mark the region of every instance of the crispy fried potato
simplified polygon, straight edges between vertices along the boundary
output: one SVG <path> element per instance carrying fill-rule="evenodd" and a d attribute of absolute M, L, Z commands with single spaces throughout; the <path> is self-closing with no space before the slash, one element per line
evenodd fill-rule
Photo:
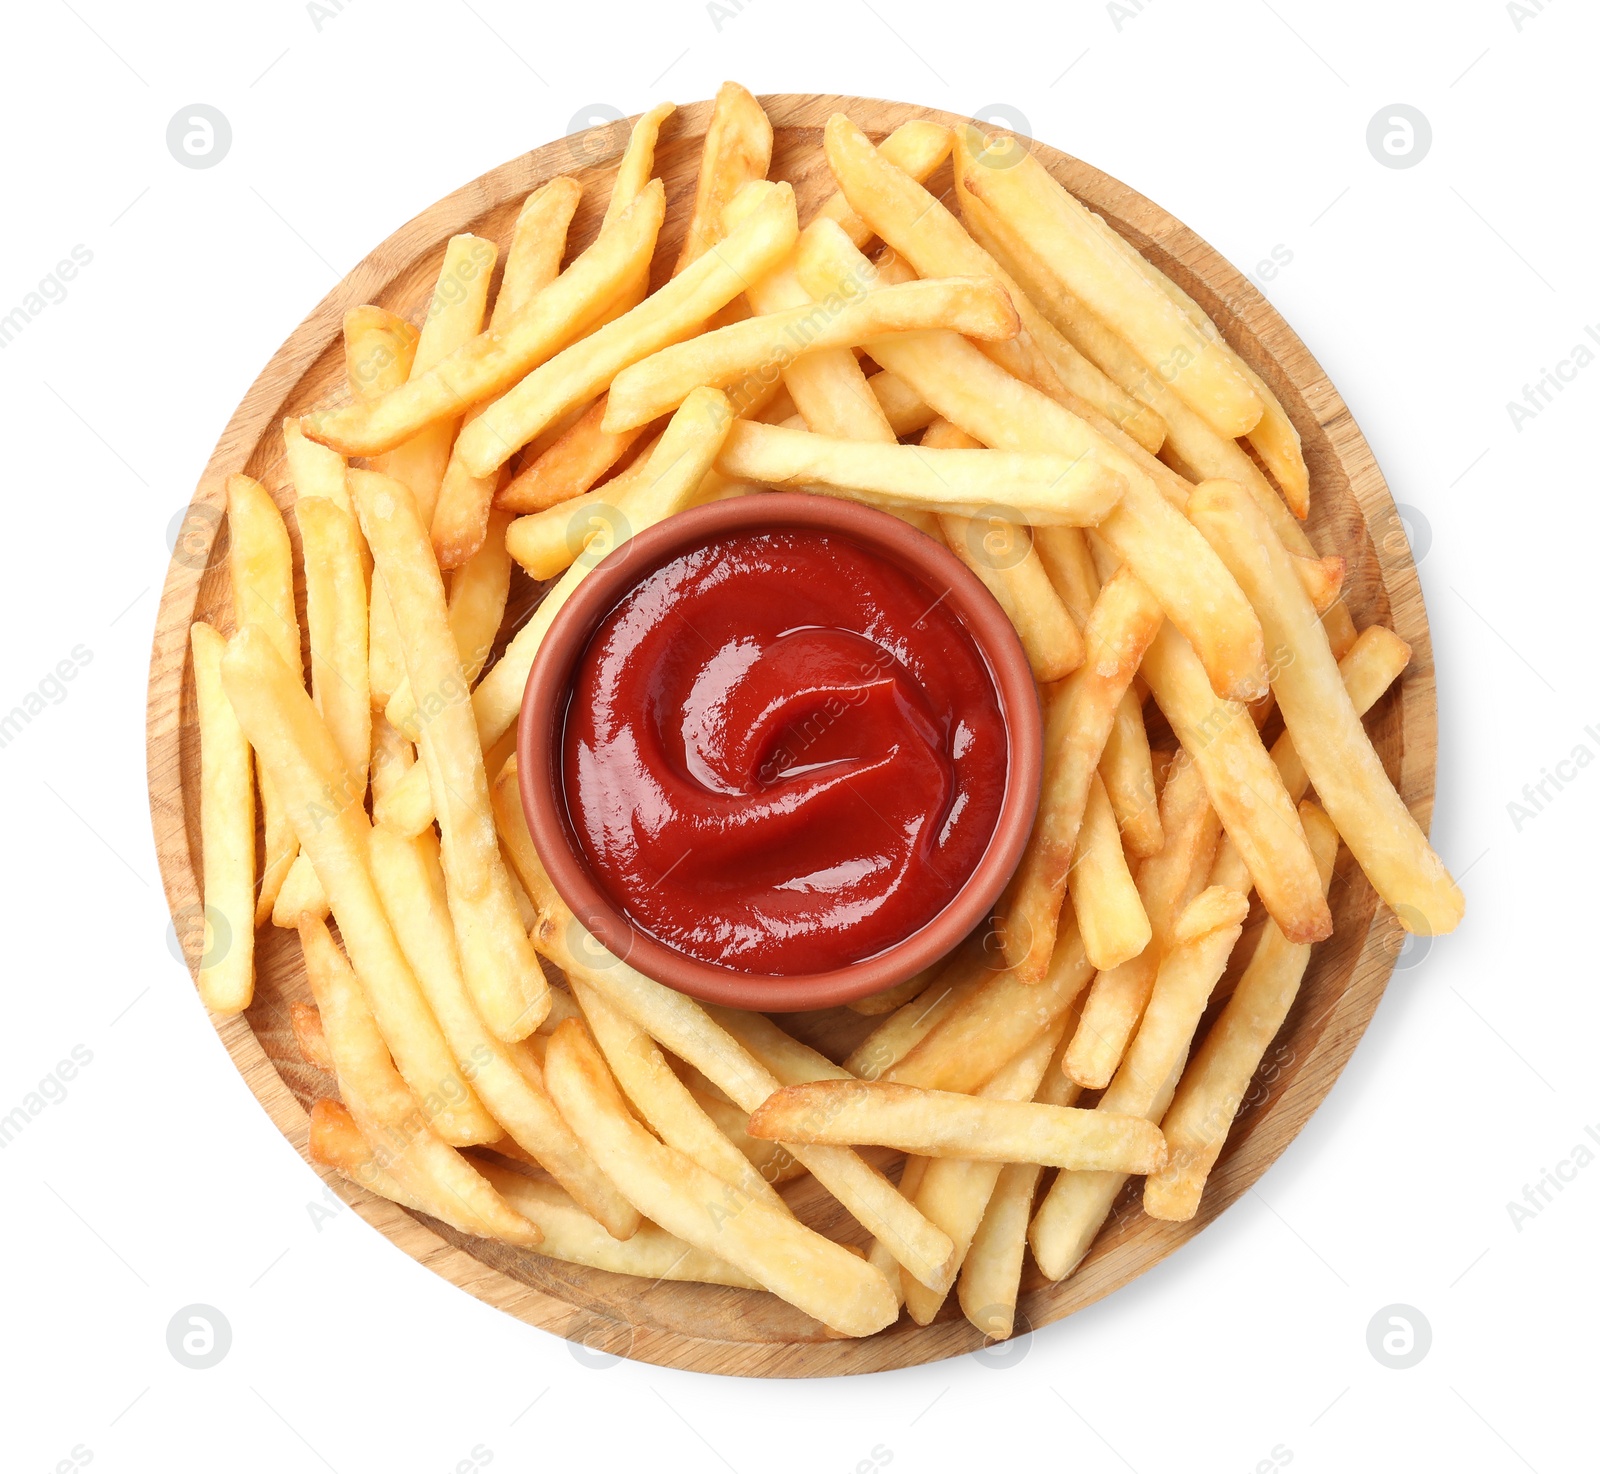
<path fill-rule="evenodd" d="M 554 443 L 495 494 L 495 506 L 519 513 L 537 512 L 558 505 L 589 490 L 616 464 L 646 429 L 642 424 L 614 434 L 601 428 L 607 407 L 606 395 L 601 395 Z"/>
<path fill-rule="evenodd" d="M 1075 1170 L 1150 1172 L 1164 1164 L 1165 1149 L 1160 1131 L 1141 1117 L 1009 1101 L 989 1100 L 966 1094 L 854 1079 L 821 1081 L 784 1087 L 752 1114 L 748 1131 L 754 1136 L 816 1144 L 886 1146 L 931 1157 L 998 1162 L 1025 1161 Z"/>
<path fill-rule="evenodd" d="M 1067 878 L 1067 885 L 1083 936 L 1086 953 L 1092 965 L 1104 972 L 1142 953 L 1151 939 L 1151 927 L 1127 864 L 1115 818 L 1098 771 L 1091 776 L 1083 823 Z"/>
<path fill-rule="evenodd" d="M 1274 675 L 1274 689 L 1297 752 L 1324 808 L 1376 889 L 1408 931 L 1430 936 L 1450 931 L 1459 923 L 1465 906 L 1462 894 L 1389 780 L 1346 691 L 1323 628 L 1286 555 L 1271 536 L 1266 521 L 1244 490 L 1229 481 L 1205 482 L 1191 504 L 1193 520 L 1246 587 L 1276 648 L 1284 650 Z M 1307 940 L 1285 927 L 1289 940 Z"/>
<path fill-rule="evenodd" d="M 299 928 L 306 969 L 345 1106 L 373 1151 L 375 1165 L 393 1178 L 422 1210 L 466 1232 L 528 1246 L 539 1243 L 540 1231 L 508 1206 L 469 1163 L 437 1134 L 392 1063 L 360 983 L 321 921 L 307 917 Z"/>
<path fill-rule="evenodd" d="M 500 1039 L 519 1040 L 534 1030 L 549 1010 L 548 986 L 519 920 L 500 852 L 489 801 L 486 774 L 460 658 L 449 627 L 444 589 L 419 510 L 404 485 L 374 472 L 352 472 L 352 490 L 375 563 L 391 596 L 411 688 L 420 706 L 419 748 L 441 829 L 450 911 L 461 949 L 462 964 L 475 1001 L 489 1026 Z"/>
<path fill-rule="evenodd" d="M 914 999 L 907 1001 L 872 1031 L 842 1063 L 849 1072 L 863 1079 L 879 1079 L 952 1012 L 963 1000 L 984 985 L 998 964 L 979 942 L 970 941 L 945 960 L 932 983 Z"/>
<path fill-rule="evenodd" d="M 299 676 L 302 672 L 299 628 L 294 597 L 292 555 L 288 532 L 272 498 L 259 483 L 246 475 L 233 475 L 227 482 L 228 556 L 235 630 L 254 624 L 263 629 L 282 660 Z M 255 926 L 266 922 L 297 851 L 297 842 L 269 776 L 258 771 L 264 836 L 264 857 L 256 895 Z"/>
<path fill-rule="evenodd" d="M 747 183 L 765 179 L 770 164 L 773 144 L 772 127 L 756 98 L 739 84 L 729 81 L 720 86 L 706 130 L 693 208 L 673 274 L 677 276 L 725 237 L 723 213 Z"/>
<path fill-rule="evenodd" d="M 881 370 L 868 377 L 867 384 L 894 433 L 898 437 L 911 435 L 928 427 L 937 416 L 935 411 L 923 401 L 906 382 L 890 372 Z"/>
<path fill-rule="evenodd" d="M 371 743 L 372 712 L 369 697 L 368 636 L 368 587 L 363 565 L 365 544 L 353 514 L 330 499 L 314 495 L 297 501 L 296 514 L 302 540 L 313 701 L 331 730 L 357 789 L 366 789 Z"/>
<path fill-rule="evenodd" d="M 306 913 L 323 920 L 329 915 L 328 901 L 309 856 L 302 851 L 296 857 L 274 903 L 272 922 L 277 927 L 292 930 L 297 929 L 300 916 Z"/>
<path fill-rule="evenodd" d="M 691 1244 L 736 1266 L 775 1293 L 843 1335 L 869 1335 L 895 1320 L 897 1306 L 882 1273 L 760 1199 L 745 1197 L 698 1164 L 655 1138 L 630 1115 L 599 1053 L 580 1024 L 569 1019 L 553 1035 L 547 1058 L 547 1077 L 555 1102 L 592 1155 L 605 1160 L 641 1213 Z"/>
<path fill-rule="evenodd" d="M 197 621 L 190 630 L 201 754 L 202 897 L 204 917 L 197 982 L 202 1001 L 211 1012 L 234 1015 L 248 1007 L 253 998 L 255 909 L 255 810 L 250 747 L 223 690 L 220 668 L 227 640 L 209 624 Z"/>
<path fill-rule="evenodd" d="M 320 1013 L 315 1004 L 293 999 L 289 1006 L 290 1023 L 297 1047 L 306 1063 L 329 1074 L 335 1071 L 322 1026 Z"/>

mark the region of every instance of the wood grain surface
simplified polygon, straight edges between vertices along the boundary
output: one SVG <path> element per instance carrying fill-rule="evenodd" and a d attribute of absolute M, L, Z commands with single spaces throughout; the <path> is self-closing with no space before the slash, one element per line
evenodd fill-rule
<path fill-rule="evenodd" d="M 230 628 L 223 490 L 227 475 L 245 470 L 274 493 L 298 544 L 279 425 L 285 416 L 341 402 L 345 394 L 341 320 L 347 308 L 371 301 L 420 321 L 450 235 L 468 230 L 504 244 L 524 195 L 560 173 L 578 178 L 585 193 L 569 239 L 575 251 L 594 237 L 631 122 L 617 122 L 557 141 L 512 160 L 442 199 L 378 246 L 310 313 L 264 368 L 224 430 L 196 491 L 163 590 L 152 652 L 147 711 L 148 779 L 154 837 L 169 905 L 193 971 L 203 932 L 199 890 L 199 756 L 187 631 L 196 617 Z M 1341 398 L 1303 344 L 1243 276 L 1196 235 L 1142 196 L 1077 159 L 1034 142 L 1035 156 L 1191 294 L 1281 399 L 1302 437 L 1314 495 L 1309 531 L 1318 548 L 1347 558 L 1346 598 L 1358 626 L 1385 622 L 1414 648 L 1411 666 L 1366 722 L 1392 777 L 1425 827 L 1433 803 L 1436 721 L 1433 661 L 1422 597 L 1400 520 L 1373 456 Z M 886 1370 L 977 1350 L 986 1339 L 960 1316 L 953 1293 L 936 1323 L 921 1329 L 907 1319 L 865 1341 L 830 1339 L 814 1321 L 767 1295 L 709 1286 L 641 1282 L 460 1235 L 314 1167 L 378 1230 L 452 1283 L 529 1323 L 606 1352 L 667 1366 L 745 1376 L 823 1376 Z M 1158 1223 L 1141 1212 L 1135 1178 L 1080 1271 L 1055 1285 L 1027 1264 L 1018 1309 L 1018 1330 L 1051 1323 L 1119 1288 L 1202 1231 L 1267 1169 L 1322 1100 L 1372 1016 L 1404 936 L 1346 854 L 1333 883 L 1334 936 L 1316 948 L 1293 1012 L 1268 1055 L 1192 1222 Z M 235 1063 L 279 1130 L 306 1157 L 309 1103 L 335 1086 L 300 1058 L 287 1023 L 289 1002 L 309 997 L 295 934 L 267 926 L 259 935 L 255 1001 L 245 1016 L 215 1021 Z M 803 223 L 834 187 L 822 151 L 822 125 L 842 109 L 876 139 L 915 116 L 956 124 L 955 116 L 904 104 L 842 96 L 776 95 L 761 98 L 776 131 L 772 176 L 793 182 Z M 664 127 L 656 162 L 670 201 L 656 267 L 665 276 L 687 219 L 710 103 L 683 106 Z M 838 1059 L 872 1024 L 847 1010 L 786 1017 L 785 1024 Z M 785 1190 L 800 1216 L 826 1232 L 859 1243 L 863 1232 L 808 1178 Z M 543 592 L 518 574 L 508 625 Z M 950 189 L 948 164 L 929 183 L 936 193 Z"/>

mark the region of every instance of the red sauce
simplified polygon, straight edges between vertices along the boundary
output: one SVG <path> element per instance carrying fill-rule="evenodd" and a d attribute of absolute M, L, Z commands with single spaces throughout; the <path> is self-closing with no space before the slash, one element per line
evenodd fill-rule
<path fill-rule="evenodd" d="M 570 822 L 596 882 L 641 930 L 691 957 L 741 970 L 782 975 L 824 971 L 874 956 L 918 931 L 945 907 L 983 856 L 1001 810 L 1009 741 L 989 665 L 960 619 L 913 575 L 845 537 L 796 528 L 722 536 L 665 564 L 638 583 L 602 622 L 576 666 L 561 743 Z"/>

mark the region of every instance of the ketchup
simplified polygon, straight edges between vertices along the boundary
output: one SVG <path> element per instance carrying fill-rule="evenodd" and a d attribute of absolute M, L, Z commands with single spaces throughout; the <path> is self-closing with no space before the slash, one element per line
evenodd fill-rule
<path fill-rule="evenodd" d="M 574 669 L 561 747 L 569 821 L 596 882 L 634 923 L 661 942 L 699 960 L 767 975 L 822 972 L 873 956 L 917 932 L 945 907 L 980 860 L 994 832 L 1006 784 L 1009 743 L 995 683 L 982 653 L 957 615 L 908 571 L 839 534 L 781 528 L 720 536 L 667 562 L 635 585 L 599 626 Z"/>

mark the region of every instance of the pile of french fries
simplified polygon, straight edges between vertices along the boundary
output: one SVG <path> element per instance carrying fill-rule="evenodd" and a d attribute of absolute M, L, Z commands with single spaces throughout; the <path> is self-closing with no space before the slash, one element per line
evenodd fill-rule
<path fill-rule="evenodd" d="M 666 103 L 635 124 L 597 238 L 562 268 L 580 185 L 558 177 L 529 196 L 504 247 L 468 234 L 451 239 L 422 329 L 373 305 L 345 318 L 349 402 L 283 424 L 307 624 L 302 641 L 292 540 L 272 494 L 244 474 L 227 485 L 233 633 L 194 624 L 207 915 L 232 938 L 198 975 L 202 1000 L 220 1015 L 250 1006 L 257 925 L 297 929 L 314 1002 L 292 1007 L 300 1050 L 338 1086 L 311 1111 L 311 1155 L 372 1191 L 460 1230 L 606 1271 L 775 1293 L 840 1337 L 933 1320 L 950 1295 L 986 1337 L 1010 1336 L 1026 1248 L 1051 1280 L 1080 1265 L 1130 1175 L 1154 1218 L 1191 1219 L 1245 1092 L 1332 920 L 1326 897 L 1341 840 L 1408 930 L 1447 932 L 1461 917 L 1462 896 L 1391 785 L 1360 721 L 1404 670 L 1411 652 L 1389 629 L 1356 629 L 1340 595 L 1344 566 L 1302 531 L 1312 492 L 1297 433 L 1277 400 L 1194 302 L 1056 182 L 1015 138 L 912 121 L 875 144 L 843 114 L 824 133 L 837 191 L 802 229 L 790 185 L 768 180 L 773 130 L 754 96 L 730 83 L 717 96 L 686 236 L 666 284 L 648 290 L 667 200 L 652 168 Z M 692 505 L 776 487 L 858 499 L 898 514 L 967 562 L 1011 618 L 1038 680 L 1048 735 L 1042 797 L 1027 852 L 988 929 L 929 972 L 854 1006 L 872 1031 L 838 1064 L 763 1016 L 701 1006 L 606 953 L 553 890 L 522 816 L 512 742 L 524 685 L 554 615 L 601 556 L 632 534 Z M 809 1173 L 861 1229 L 844 1245 L 801 1222 L 779 1188 Z M 550 587 L 498 655 L 514 562 Z M 1238 980 L 1203 1038 L 1196 1035 L 1225 971 Z M 861 1147 L 906 1154 L 897 1183 L 872 1163 Z M 924 187 L 948 159 L 954 195 Z M 1266 922 L 1246 931 L 1253 894 Z"/>

